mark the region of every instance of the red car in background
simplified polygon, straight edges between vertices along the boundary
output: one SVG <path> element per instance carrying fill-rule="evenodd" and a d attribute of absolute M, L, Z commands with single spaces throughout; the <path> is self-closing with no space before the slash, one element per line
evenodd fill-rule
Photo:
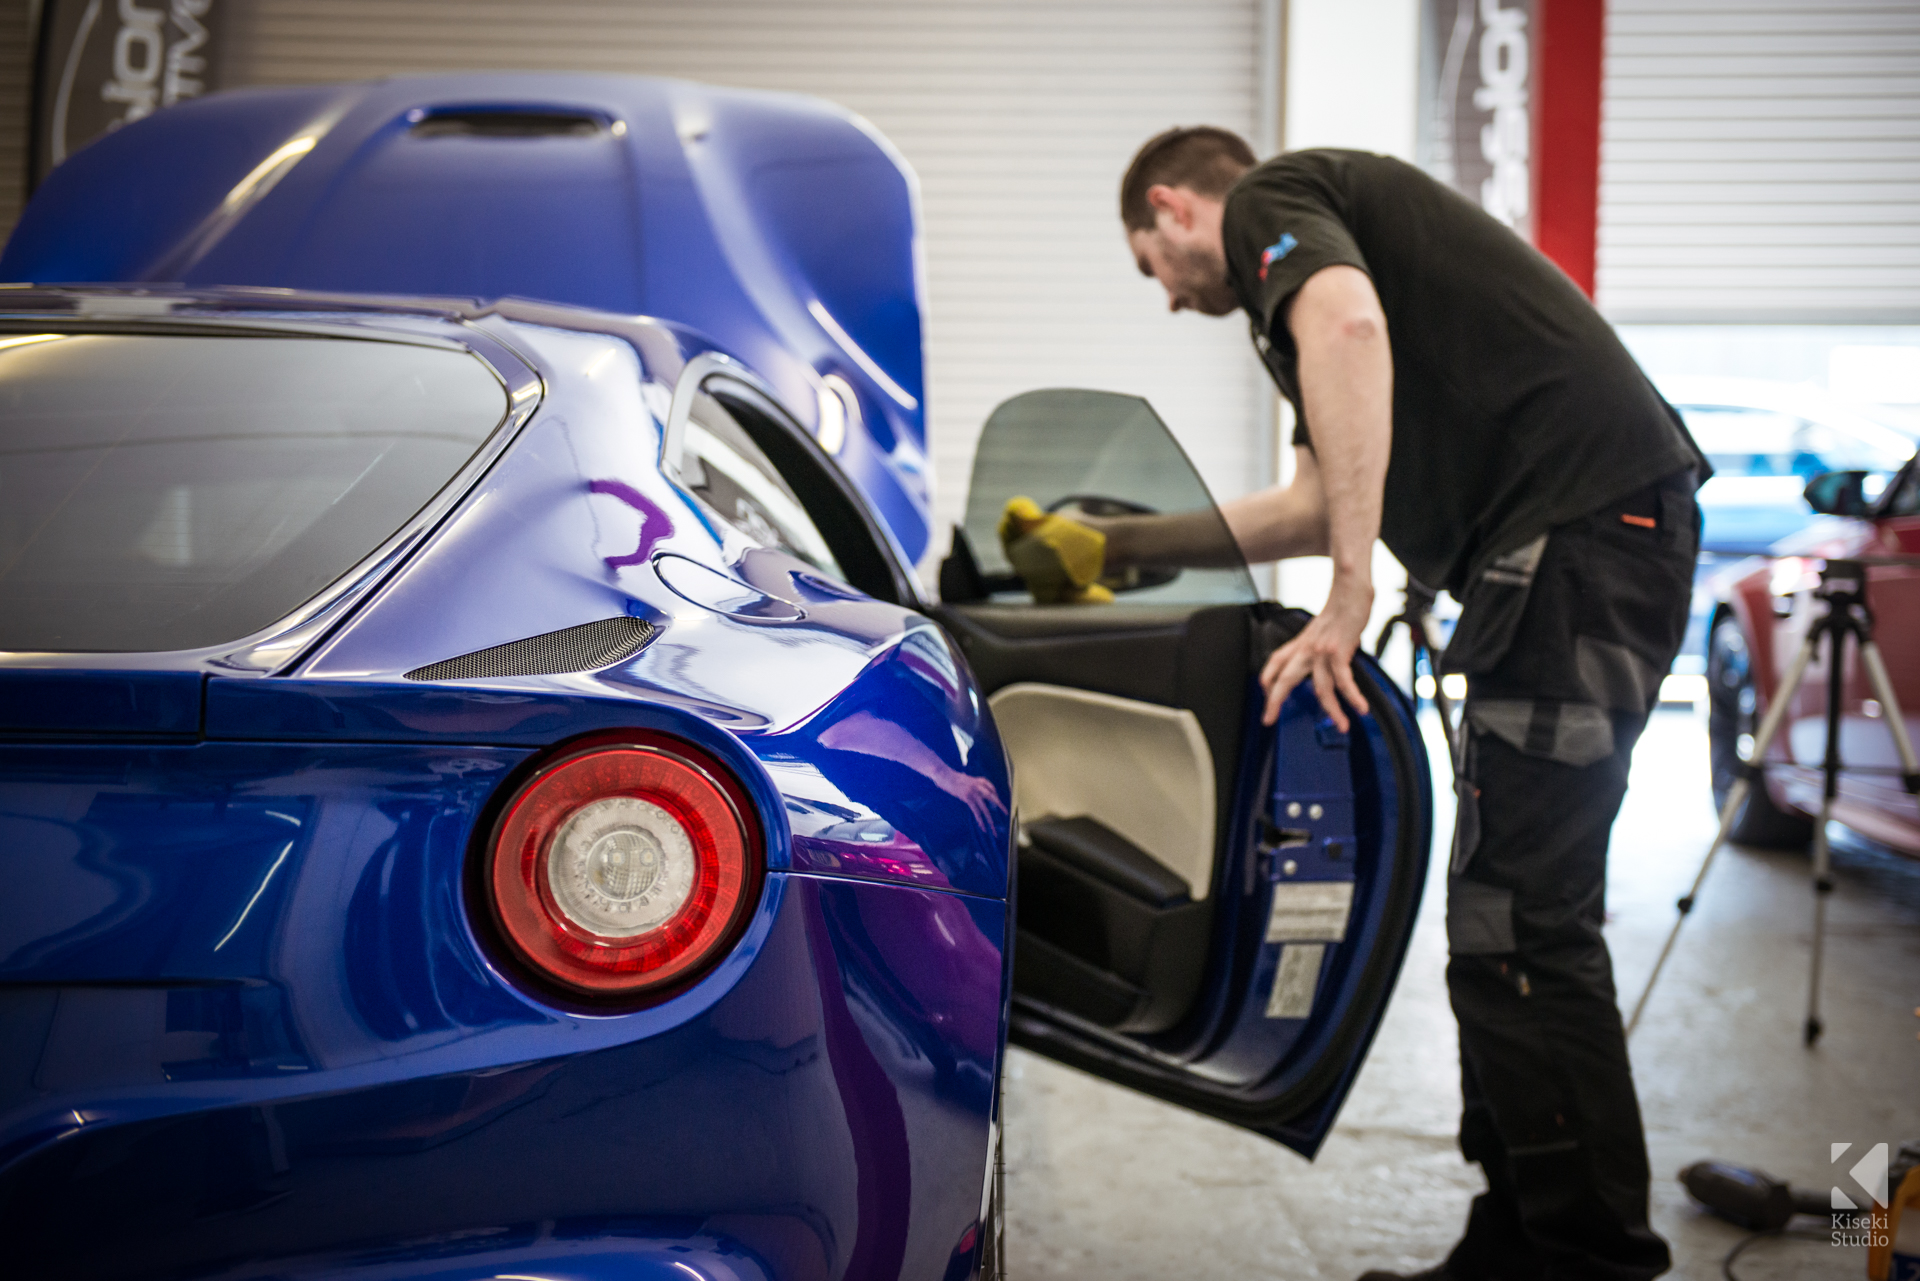
<path fill-rule="evenodd" d="M 1911 458 L 1881 493 L 1871 494 L 1868 472 L 1830 472 L 1807 485 L 1806 500 L 1825 518 L 1774 545 L 1771 557 L 1745 560 L 1722 577 L 1708 640 L 1709 721 L 1714 802 L 1722 806 L 1760 719 L 1774 698 L 1783 673 L 1826 603 L 1814 595 L 1825 559 L 1915 557 L 1912 565 L 1868 565 L 1866 598 L 1875 620 L 1874 631 L 1911 735 L 1920 740 L 1920 464 Z M 1904 790 L 1893 739 L 1855 648 L 1848 648 L 1840 737 L 1843 770 L 1832 816 L 1851 829 L 1912 857 L 1920 857 L 1920 801 Z M 1828 670 L 1824 652 L 1807 669 L 1782 730 L 1762 763 L 1764 786 L 1754 787 L 1730 834 L 1734 840 L 1756 845 L 1795 846 L 1807 844 L 1821 800 Z"/>

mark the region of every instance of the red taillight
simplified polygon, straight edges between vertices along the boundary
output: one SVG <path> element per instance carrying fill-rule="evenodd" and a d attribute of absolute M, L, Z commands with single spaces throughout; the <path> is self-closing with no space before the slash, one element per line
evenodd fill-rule
<path fill-rule="evenodd" d="M 752 909 L 761 869 L 757 844 L 742 814 L 745 797 L 722 769 L 696 750 L 671 740 L 637 736 L 629 741 L 583 747 L 541 768 L 509 800 L 496 825 L 482 880 L 505 943 L 536 976 L 582 996 L 623 1000 L 665 993 L 689 983 L 721 956 Z"/>

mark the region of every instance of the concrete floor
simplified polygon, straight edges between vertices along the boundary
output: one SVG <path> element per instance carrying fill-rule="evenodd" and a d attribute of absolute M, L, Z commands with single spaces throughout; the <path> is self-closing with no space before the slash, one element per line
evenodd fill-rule
<path fill-rule="evenodd" d="M 1414 1270 L 1445 1257 L 1483 1180 L 1455 1148 L 1458 1078 L 1455 1032 L 1444 988 L 1443 867 L 1437 862 L 1405 969 L 1379 1036 L 1333 1133 L 1312 1165 L 1272 1142 L 1123 1090 L 1017 1049 L 1010 1057 L 1005 1107 L 1011 1279 L 1352 1278 L 1369 1267 Z M 1680 1166 L 1707 1156 L 1757 1166 L 1793 1182 L 1827 1187 L 1830 1143 L 1854 1143 L 1844 1171 L 1874 1142 L 1920 1140 L 1920 864 L 1851 843 L 1837 850 L 1823 1006 L 1827 1034 L 1813 1051 L 1800 1047 L 1811 923 L 1804 856 L 1731 848 L 1720 857 L 1632 1046 L 1654 1173 L 1652 1219 L 1674 1249 L 1674 1278 L 1719 1278 L 1721 1258 L 1745 1233 L 1697 1211 L 1673 1177 Z M 1637 752 L 1631 788 L 1613 837 L 1608 934 L 1625 1007 L 1637 996 L 1715 827 L 1707 796 L 1705 721 L 1682 709 L 1657 713 Z M 1864 1276 L 1864 1255 L 1819 1240 L 1762 1242 L 1738 1262 L 1742 1279 Z M 1451 825 L 1450 806 L 1437 817 L 1442 849 Z"/>

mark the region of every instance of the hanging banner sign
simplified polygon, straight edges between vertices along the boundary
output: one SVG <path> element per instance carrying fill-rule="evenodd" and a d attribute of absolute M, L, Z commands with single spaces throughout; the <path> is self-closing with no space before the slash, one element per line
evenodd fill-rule
<path fill-rule="evenodd" d="M 35 70 L 32 181 L 36 186 L 51 170 L 91 140 L 160 109 L 219 87 L 219 15 L 214 0 L 43 0 L 39 54 Z"/>
<path fill-rule="evenodd" d="M 1540 0 L 1423 0 L 1422 13 L 1419 161 L 1430 174 L 1464 194 L 1528 240 L 1534 239 L 1534 139 L 1536 43 Z"/>

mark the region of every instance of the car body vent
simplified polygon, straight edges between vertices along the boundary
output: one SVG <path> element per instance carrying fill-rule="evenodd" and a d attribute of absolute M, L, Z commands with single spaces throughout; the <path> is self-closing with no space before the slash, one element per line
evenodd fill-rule
<path fill-rule="evenodd" d="M 655 635 L 655 627 L 642 620 L 621 616 L 546 633 L 437 662 L 405 673 L 406 679 L 418 681 L 466 680 L 493 677 L 560 674 L 595 670 L 629 658 L 646 646 Z"/>
<path fill-rule="evenodd" d="M 458 110 L 435 112 L 413 123 L 410 135 L 418 138 L 499 138 L 584 137 L 607 131 L 607 123 L 596 116 L 575 111 L 514 110 Z"/>

